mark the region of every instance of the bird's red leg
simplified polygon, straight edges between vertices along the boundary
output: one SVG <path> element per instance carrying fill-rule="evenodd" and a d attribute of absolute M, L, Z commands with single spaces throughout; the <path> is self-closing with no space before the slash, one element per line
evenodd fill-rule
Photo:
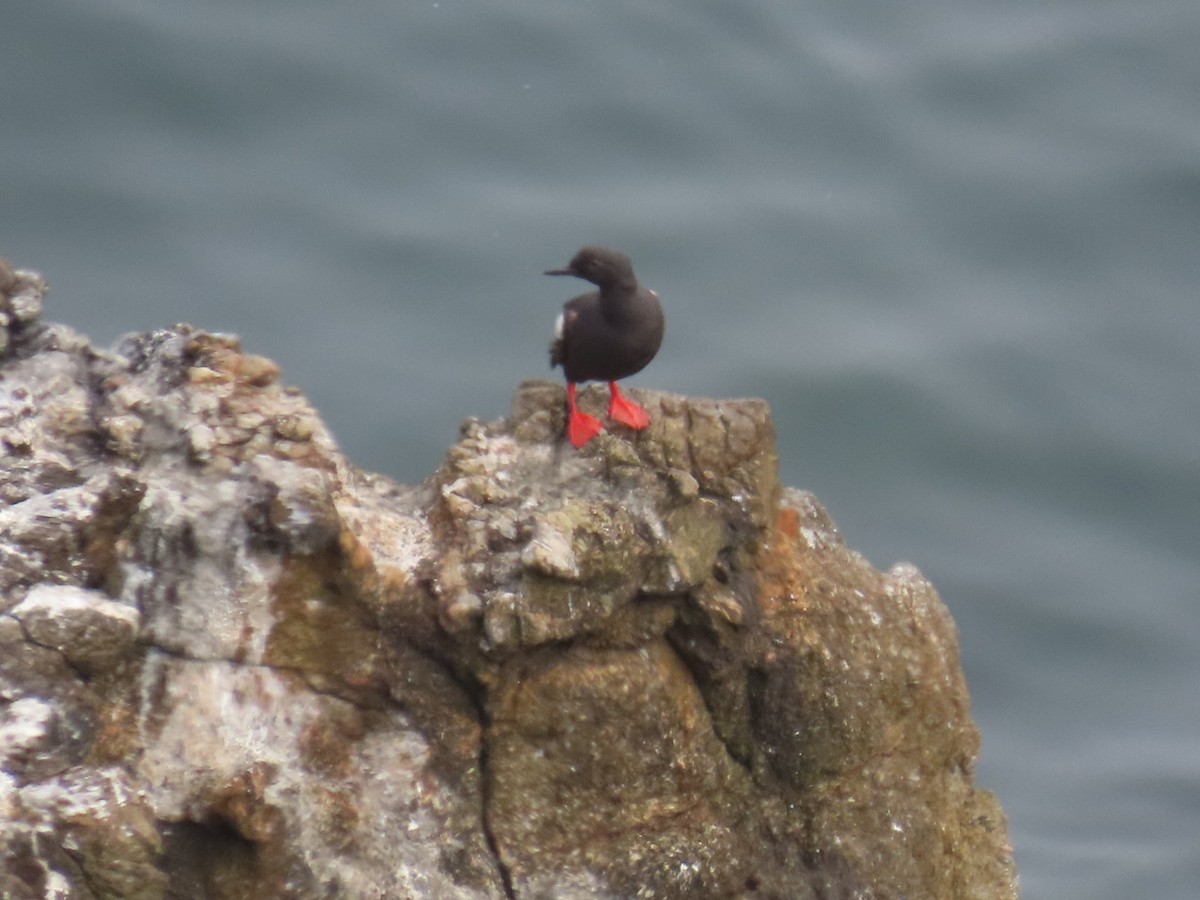
<path fill-rule="evenodd" d="M 643 408 L 620 393 L 619 389 L 615 381 L 609 381 L 610 394 L 609 417 L 614 420 L 636 430 L 646 429 L 651 423 L 650 417 Z"/>
<path fill-rule="evenodd" d="M 580 448 L 604 429 L 600 420 L 579 410 L 576 403 L 576 383 L 567 382 L 568 415 L 567 432 L 569 439 L 574 447 Z"/>

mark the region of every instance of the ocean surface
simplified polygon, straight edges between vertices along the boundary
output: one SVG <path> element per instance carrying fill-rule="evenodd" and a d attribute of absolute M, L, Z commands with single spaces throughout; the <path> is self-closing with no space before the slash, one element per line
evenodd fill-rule
<path fill-rule="evenodd" d="M 911 560 L 935 582 L 955 617 L 983 745 L 977 780 L 997 793 L 1009 817 L 1025 897 L 1031 900 L 1193 900 L 1200 895 L 1200 4 L 1195 0 L 997 0 L 658 2 L 618 0 L 242 1 L 15 0 L 0 13 L 0 256 L 46 273 L 52 288 L 45 315 L 101 342 L 181 321 L 242 336 L 246 349 L 275 358 L 313 401 L 357 463 L 412 484 L 432 472 L 465 416 L 500 417 L 520 379 L 549 376 L 544 349 L 561 302 L 586 286 L 541 276 L 590 241 L 624 249 L 667 308 L 668 340 L 638 384 L 700 395 L 766 397 L 775 411 L 783 481 L 816 492 L 853 545 L 880 567 Z"/>

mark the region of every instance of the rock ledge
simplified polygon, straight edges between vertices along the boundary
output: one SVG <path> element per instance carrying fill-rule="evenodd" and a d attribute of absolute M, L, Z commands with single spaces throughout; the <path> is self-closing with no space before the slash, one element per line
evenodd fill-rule
<path fill-rule="evenodd" d="M 847 546 L 814 496 L 778 486 L 774 435 L 767 404 L 639 392 L 655 424 L 637 436 L 618 427 L 576 452 L 563 442 L 563 389 L 541 381 L 520 385 L 508 420 L 467 423 L 439 469 L 417 488 L 357 470 L 341 455 L 320 419 L 269 360 L 244 353 L 235 338 L 179 327 L 127 337 L 105 352 L 67 328 L 40 322 L 45 283 L 0 261 L 0 856 L 0 896 L 18 898 L 505 898 L 1015 898 L 1018 889 L 1002 810 L 971 778 L 978 747 L 951 618 L 930 584 L 909 564 L 880 573 Z"/>

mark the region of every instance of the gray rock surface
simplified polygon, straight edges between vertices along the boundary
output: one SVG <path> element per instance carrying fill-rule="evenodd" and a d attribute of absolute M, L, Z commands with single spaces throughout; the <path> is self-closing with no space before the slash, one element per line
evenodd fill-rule
<path fill-rule="evenodd" d="M 128 337 L 104 352 L 65 327 L 40 323 L 43 280 L 0 263 L 0 788 L 0 896 L 16 898 L 502 898 L 1015 898 L 1017 884 L 1001 808 L 971 777 L 978 746 L 951 618 L 930 584 L 910 565 L 879 572 L 848 548 L 815 497 L 778 486 L 773 429 L 766 404 L 639 393 L 655 424 L 639 435 L 617 428 L 576 451 L 562 441 L 563 389 L 540 381 L 519 387 L 508 420 L 467 424 L 440 468 L 416 488 L 357 470 L 341 455 L 318 416 L 267 359 L 244 353 L 235 338 L 179 327 Z"/>

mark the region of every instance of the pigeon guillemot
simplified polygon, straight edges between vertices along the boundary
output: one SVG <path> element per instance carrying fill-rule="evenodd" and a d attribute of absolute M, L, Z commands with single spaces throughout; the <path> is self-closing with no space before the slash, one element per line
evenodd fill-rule
<path fill-rule="evenodd" d="M 567 381 L 568 418 L 567 433 L 572 444 L 579 448 L 603 429 L 600 420 L 579 410 L 576 404 L 576 384 L 588 381 L 607 381 L 610 389 L 609 417 L 636 430 L 647 428 L 651 421 L 644 409 L 621 394 L 615 382 L 641 370 L 653 359 L 661 344 L 664 328 L 664 318 L 657 294 L 638 285 L 629 257 L 605 247 L 591 245 L 580 249 L 565 268 L 546 270 L 546 275 L 571 275 L 595 284 L 599 291 L 578 296 L 566 303 L 556 323 L 554 339 L 550 346 L 550 366 L 561 365 Z"/>

